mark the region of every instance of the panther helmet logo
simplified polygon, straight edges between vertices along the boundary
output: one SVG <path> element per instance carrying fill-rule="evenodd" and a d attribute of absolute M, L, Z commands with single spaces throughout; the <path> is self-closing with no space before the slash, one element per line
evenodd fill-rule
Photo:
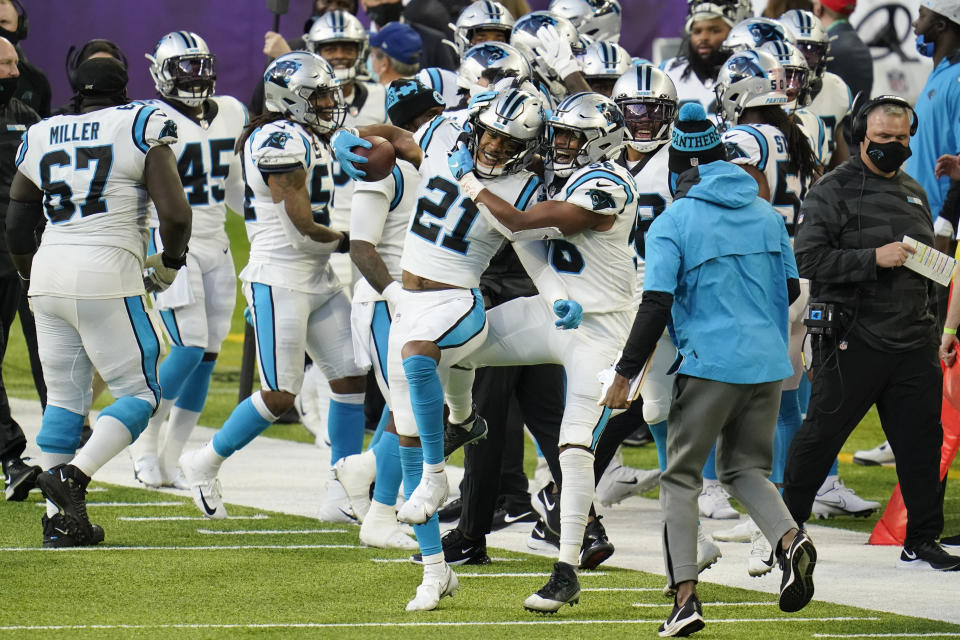
<path fill-rule="evenodd" d="M 291 60 L 286 60 L 275 64 L 265 77 L 265 81 L 268 81 L 286 88 L 289 86 L 289 78 L 297 71 L 301 68 L 301 63 Z"/>

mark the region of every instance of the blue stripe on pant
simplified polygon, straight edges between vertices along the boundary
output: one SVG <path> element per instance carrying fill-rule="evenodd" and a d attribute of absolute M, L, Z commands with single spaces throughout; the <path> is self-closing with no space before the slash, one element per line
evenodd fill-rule
<path fill-rule="evenodd" d="M 276 363 L 276 347 L 273 298 L 271 287 L 260 283 L 251 283 L 253 302 L 253 313 L 258 352 L 263 378 L 262 383 L 273 391 L 279 391 Z"/>
<path fill-rule="evenodd" d="M 389 310 L 388 305 L 386 301 L 377 301 L 375 305 L 373 317 L 371 324 L 371 330 L 378 361 L 385 384 L 389 387 L 389 382 L 387 369 L 388 341 L 390 329 L 392 321 Z"/>
<path fill-rule="evenodd" d="M 154 396 L 154 408 L 158 404 L 160 397 L 160 387 L 157 377 L 157 371 L 160 349 L 159 339 L 147 314 L 142 296 L 129 296 L 124 299 L 126 307 L 141 353 L 141 364 L 146 382 Z"/>
<path fill-rule="evenodd" d="M 479 289 L 471 289 L 474 298 L 474 302 L 469 311 L 465 314 L 435 342 L 440 349 L 460 347 L 482 331 L 485 324 L 485 313 L 482 296 Z"/>

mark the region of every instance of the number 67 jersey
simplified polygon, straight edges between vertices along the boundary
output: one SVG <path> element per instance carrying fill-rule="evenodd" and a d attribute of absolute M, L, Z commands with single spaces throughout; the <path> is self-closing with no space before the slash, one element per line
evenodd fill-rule
<path fill-rule="evenodd" d="M 459 186 L 448 166 L 447 153 L 453 149 L 462 130 L 449 115 L 440 115 L 423 126 L 415 135 L 425 154 L 420 169 L 421 177 L 414 211 L 409 224 L 401 260 L 401 268 L 417 276 L 467 289 L 478 288 L 481 276 L 504 241 L 503 235 L 488 224 L 473 201 L 460 192 Z M 536 202 L 541 195 L 541 179 L 530 171 L 520 171 L 482 180 L 482 184 L 493 193 L 522 211 Z"/>

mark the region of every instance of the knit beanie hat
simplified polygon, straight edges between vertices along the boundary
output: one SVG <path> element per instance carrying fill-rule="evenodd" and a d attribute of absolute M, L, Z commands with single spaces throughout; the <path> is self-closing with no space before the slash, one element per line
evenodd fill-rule
<path fill-rule="evenodd" d="M 392 82 L 386 91 L 386 104 L 387 114 L 393 124 L 397 126 L 402 126 L 436 106 L 445 106 L 445 102 L 442 96 L 436 91 L 415 79 L 397 79 Z"/>
<path fill-rule="evenodd" d="M 840 14 L 849 15 L 855 10 L 857 2 L 856 0 L 820 0 L 822 5 L 827 8 Z"/>
<path fill-rule="evenodd" d="M 672 173 L 679 174 L 693 167 L 725 159 L 724 148 L 716 128 L 712 122 L 708 120 L 702 105 L 696 102 L 686 103 L 680 110 L 677 119 L 673 124 L 672 140 L 669 152 L 669 169 Z"/>

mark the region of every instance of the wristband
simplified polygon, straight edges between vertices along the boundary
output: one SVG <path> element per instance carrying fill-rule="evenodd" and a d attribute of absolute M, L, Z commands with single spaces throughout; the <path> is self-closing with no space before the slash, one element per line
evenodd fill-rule
<path fill-rule="evenodd" d="M 956 335 L 957 333 L 957 329 L 955 328 L 946 328 L 946 326 L 943 330 L 943 333 L 949 335 Z"/>
<path fill-rule="evenodd" d="M 479 180 L 471 170 L 459 179 L 459 185 L 464 194 L 470 199 L 475 201 L 480 192 L 486 188 Z"/>
<path fill-rule="evenodd" d="M 183 253 L 179 258 L 173 258 L 168 255 L 165 250 L 161 252 L 161 261 L 164 266 L 171 269 L 179 269 L 186 265 L 186 260 L 187 251 L 186 247 Z"/>
<path fill-rule="evenodd" d="M 342 237 L 339 242 L 335 250 L 336 253 L 348 253 L 350 249 L 350 241 L 349 232 L 345 231 L 342 231 Z"/>

